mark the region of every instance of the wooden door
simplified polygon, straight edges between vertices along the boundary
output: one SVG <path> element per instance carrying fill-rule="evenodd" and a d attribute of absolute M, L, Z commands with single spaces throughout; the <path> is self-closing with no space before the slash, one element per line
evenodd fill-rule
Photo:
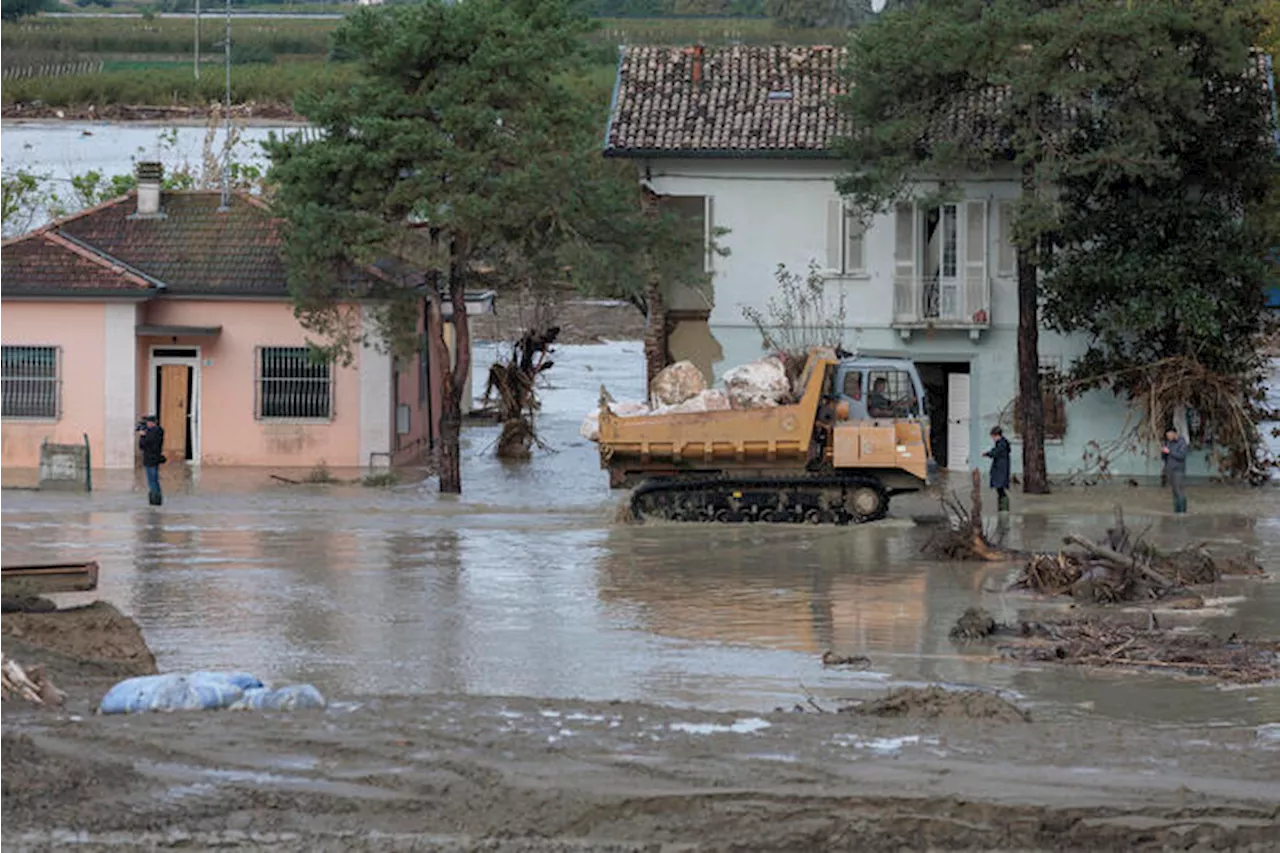
<path fill-rule="evenodd" d="M 952 373 L 948 375 L 947 412 L 947 469 L 953 471 L 968 471 L 970 463 L 970 375 L 961 373 Z"/>
<path fill-rule="evenodd" d="M 158 367 L 160 399 L 158 415 L 160 424 L 165 430 L 164 452 L 170 461 L 187 460 L 187 425 L 190 406 L 189 394 L 191 366 L 176 364 L 165 364 Z"/>

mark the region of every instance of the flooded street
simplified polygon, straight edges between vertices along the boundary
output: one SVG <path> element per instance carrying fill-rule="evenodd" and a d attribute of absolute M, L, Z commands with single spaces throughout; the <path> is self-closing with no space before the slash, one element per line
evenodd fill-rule
<path fill-rule="evenodd" d="M 1091 714 L 1131 720 L 1257 724 L 1280 719 L 1280 690 L 1268 685 L 1229 689 L 1153 675 L 1095 673 L 1053 666 L 1039 669 L 992 660 L 990 648 L 960 650 L 947 633 L 963 609 L 979 604 L 1007 622 L 1036 609 L 1064 607 L 1005 592 L 1011 567 L 930 563 L 919 555 L 937 520 L 937 501 L 925 496 L 898 497 L 886 522 L 858 527 L 627 525 L 613 521 L 622 494 L 609 492 L 593 446 L 576 433 L 602 382 L 618 400 L 643 394 L 640 343 L 559 347 L 539 427 L 548 448 L 528 463 L 503 463 L 491 455 L 496 427 L 471 425 L 464 433 L 464 496 L 440 498 L 434 480 L 375 490 L 357 485 L 291 487 L 253 469 L 166 470 L 166 506 L 154 511 L 130 475 L 104 477 L 91 496 L 6 490 L 3 503 L 4 563 L 95 558 L 102 567 L 99 595 L 136 619 L 163 670 L 247 669 L 272 682 L 310 681 L 334 697 L 435 693 L 640 701 L 714 709 L 769 710 L 805 699 L 859 696 L 892 685 L 936 682 L 1002 687 L 1049 716 Z M 1219 539 L 1257 549 L 1272 579 L 1226 581 L 1205 595 L 1219 606 L 1207 624 L 1224 635 L 1277 636 L 1280 623 L 1280 492 L 1204 485 L 1193 488 L 1191 516 L 1174 518 L 1160 489 L 1120 485 L 1035 499 L 1017 496 L 1009 544 L 1050 551 L 1068 531 L 1101 534 L 1116 502 L 1123 502 L 1130 526 L 1163 544 Z M 827 649 L 871 658 L 866 671 L 824 670 L 819 657 Z M 475 373 L 478 393 L 494 350 L 483 349 Z"/>
<path fill-rule="evenodd" d="M 71 696 L 63 709 L 4 708 L 4 843 L 18 850 L 199 848 L 478 851 L 897 851 L 928 846 L 952 850 L 1277 849 L 1280 689 L 1273 683 L 1226 687 L 1200 679 L 1000 661 L 988 643 L 956 647 L 947 632 L 964 609 L 978 604 L 1006 622 L 1070 607 L 1005 592 L 1015 566 L 929 562 L 920 553 L 941 520 L 935 497 L 898 497 L 887 521 L 855 527 L 622 524 L 595 450 L 576 430 L 604 383 L 618 400 L 643 394 L 640 344 L 559 347 L 539 427 L 548 448 L 526 464 L 503 464 L 491 455 L 496 426 L 465 429 L 463 497 L 440 498 L 433 480 L 382 488 L 284 485 L 272 473 L 298 479 L 307 472 L 254 469 L 166 470 L 166 506 L 152 510 L 132 473 L 102 477 L 91 496 L 6 489 L 3 504 L 3 562 L 96 558 L 103 569 L 98 594 L 58 596 L 61 605 L 103 597 L 136 620 L 162 671 L 247 669 L 271 683 L 314 682 L 330 700 L 326 710 L 103 715 L 89 713 L 113 677 L 47 656 Z M 1157 611 L 1162 626 L 1206 623 L 1222 635 L 1280 635 L 1278 491 L 1195 485 L 1190 516 L 1173 517 L 1163 489 L 1122 485 L 1016 500 L 1006 539 L 1014 547 L 1054 549 L 1068 531 L 1100 536 L 1120 502 L 1130 525 L 1163 545 L 1208 540 L 1257 548 L 1270 576 L 1226 581 L 1204 592 L 1212 615 Z M 937 713 L 895 711 L 890 688 L 938 684 L 995 688 L 1002 694 L 932 691 Z M 825 651 L 870 658 L 864 669 L 823 668 Z M 23 642 L 25 622 L 7 621 L 6 648 L 16 654 Z M 478 392 L 495 351 L 485 348 L 475 373 Z M 98 611 L 76 611 L 89 641 Z M 32 480 L 34 472 L 4 471 L 8 486 Z M 858 699 L 874 700 L 843 713 L 820 713 Z"/>

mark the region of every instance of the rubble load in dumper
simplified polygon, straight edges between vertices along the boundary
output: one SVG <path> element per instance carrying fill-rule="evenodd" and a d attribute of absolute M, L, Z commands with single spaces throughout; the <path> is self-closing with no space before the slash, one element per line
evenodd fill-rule
<path fill-rule="evenodd" d="M 782 357 L 769 356 L 735 368 L 725 373 L 723 389 L 708 387 L 701 371 L 689 361 L 677 362 L 663 369 L 652 381 L 648 401 L 612 401 L 608 404 L 613 414 L 622 417 L 766 408 L 795 403 L 799 397 Z M 587 415 L 580 429 L 581 437 L 594 442 L 599 440 L 599 408 Z"/>

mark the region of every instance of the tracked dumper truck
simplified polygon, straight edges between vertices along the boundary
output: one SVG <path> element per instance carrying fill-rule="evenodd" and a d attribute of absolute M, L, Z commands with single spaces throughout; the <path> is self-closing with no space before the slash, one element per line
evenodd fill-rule
<path fill-rule="evenodd" d="M 803 389 L 798 403 L 776 407 L 624 417 L 613 414 L 603 400 L 599 417 L 599 447 L 602 467 L 609 471 L 611 488 L 633 488 L 630 507 L 636 519 L 731 522 L 856 523 L 884 518 L 892 495 L 925 488 L 933 468 L 922 384 L 912 361 L 859 355 L 840 358 L 831 349 L 815 349 L 810 353 L 797 387 Z"/>

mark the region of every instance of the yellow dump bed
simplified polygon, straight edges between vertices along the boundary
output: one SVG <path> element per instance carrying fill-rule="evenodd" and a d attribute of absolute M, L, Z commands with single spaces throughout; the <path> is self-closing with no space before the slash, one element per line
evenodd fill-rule
<path fill-rule="evenodd" d="M 800 467 L 795 462 L 807 459 L 828 366 L 838 363 L 832 356 L 816 354 L 810 356 L 802 376 L 803 398 L 796 404 L 766 408 L 619 417 L 602 405 L 599 420 L 599 441 L 602 463 L 607 467 L 615 467 L 624 460 L 645 468 L 654 463 L 696 467 L 701 463 L 716 463 L 715 468 L 736 463 L 762 467 L 781 462 L 788 468 Z"/>

